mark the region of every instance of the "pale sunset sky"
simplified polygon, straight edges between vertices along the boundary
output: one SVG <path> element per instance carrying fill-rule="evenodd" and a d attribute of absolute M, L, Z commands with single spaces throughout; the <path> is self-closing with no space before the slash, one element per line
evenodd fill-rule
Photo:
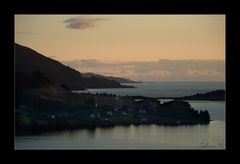
<path fill-rule="evenodd" d="M 33 49 L 42 54 L 82 72 L 91 72 L 105 75 L 109 75 L 129 78 L 134 80 L 149 81 L 225 81 L 225 15 L 15 15 L 15 42 Z"/>

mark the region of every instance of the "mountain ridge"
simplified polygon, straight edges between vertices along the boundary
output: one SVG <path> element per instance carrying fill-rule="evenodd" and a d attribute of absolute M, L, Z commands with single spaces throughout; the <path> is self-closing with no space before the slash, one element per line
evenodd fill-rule
<path fill-rule="evenodd" d="M 39 71 L 44 75 L 51 81 L 60 86 L 62 85 L 66 85 L 72 90 L 81 90 L 89 88 L 125 88 L 129 86 L 127 86 L 121 85 L 121 84 L 115 81 L 104 78 L 98 77 L 83 77 L 80 72 L 55 60 L 45 56 L 32 49 L 25 46 L 23 46 L 17 43 L 15 43 L 15 73 L 25 74 L 26 75 L 31 76 L 34 72 Z"/>
<path fill-rule="evenodd" d="M 94 76 L 99 77 L 106 78 L 106 79 L 115 81 L 119 83 L 141 83 L 141 81 L 134 81 L 130 79 L 121 77 L 109 76 L 102 75 L 89 72 L 85 73 L 81 73 L 81 75 L 84 77 L 96 77 Z"/>

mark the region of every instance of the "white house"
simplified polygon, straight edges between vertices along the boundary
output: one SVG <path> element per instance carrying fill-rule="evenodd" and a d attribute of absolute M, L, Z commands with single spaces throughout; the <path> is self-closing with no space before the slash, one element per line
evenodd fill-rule
<path fill-rule="evenodd" d="M 141 109 L 140 108 L 139 113 L 145 114 L 147 112 L 143 109 Z"/>
<path fill-rule="evenodd" d="M 55 119 L 55 115 L 51 115 L 51 118 L 54 119 Z"/>
<path fill-rule="evenodd" d="M 140 102 L 144 100 L 142 99 L 136 99 L 133 101 L 138 102 Z"/>
<path fill-rule="evenodd" d="M 128 113 L 122 112 L 122 115 L 126 116 L 127 114 Z"/>

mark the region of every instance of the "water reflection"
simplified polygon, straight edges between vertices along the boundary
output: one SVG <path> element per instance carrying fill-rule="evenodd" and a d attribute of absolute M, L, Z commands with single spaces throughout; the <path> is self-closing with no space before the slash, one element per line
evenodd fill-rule
<path fill-rule="evenodd" d="M 225 123 L 221 121 L 214 121 L 207 125 L 185 126 L 170 126 L 148 125 L 141 125 L 137 126 L 133 125 L 129 126 L 119 126 L 108 128 L 84 129 L 77 130 L 73 131 L 68 131 L 53 133 L 47 133 L 42 136 L 39 136 L 37 141 L 34 137 L 28 137 L 28 139 L 21 137 L 17 137 L 16 142 L 16 148 L 45 149 L 52 149 L 56 148 L 65 149 L 180 149 L 191 148 L 189 149 L 210 148 L 207 146 L 219 145 L 213 148 L 218 148 L 225 149 Z"/>
<path fill-rule="evenodd" d="M 95 137 L 95 129 L 89 129 L 87 132 L 87 137 L 91 139 L 94 139 Z"/>
<path fill-rule="evenodd" d="M 83 129 L 68 131 L 44 133 L 40 135 L 30 136 L 16 137 L 15 148 L 18 149 L 225 149 L 225 102 L 199 102 L 190 101 L 191 105 L 198 110 L 202 109 L 209 111 L 211 119 L 216 120 L 211 122 L 207 125 L 171 126 L 149 125 L 138 125 L 118 126 L 105 128 Z"/>

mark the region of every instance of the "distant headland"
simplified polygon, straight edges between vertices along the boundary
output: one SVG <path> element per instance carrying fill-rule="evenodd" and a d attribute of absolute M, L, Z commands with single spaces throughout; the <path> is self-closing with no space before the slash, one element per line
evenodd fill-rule
<path fill-rule="evenodd" d="M 225 101 L 225 90 L 213 90 L 215 91 L 211 91 L 204 93 L 198 93 L 194 95 L 181 97 L 179 98 L 175 98 L 175 100 L 201 100 L 216 101 Z"/>
<path fill-rule="evenodd" d="M 15 43 L 15 69 L 17 76 L 17 80 L 21 82 L 23 87 L 23 82 L 31 83 L 29 80 L 33 74 L 38 71 L 50 80 L 56 86 L 66 85 L 72 90 L 83 90 L 89 88 L 135 88 L 132 86 L 122 85 L 119 83 L 134 82 L 134 81 L 125 78 L 117 77 L 110 77 L 92 73 L 81 73 L 74 69 L 64 65 L 57 61 L 47 57 L 27 47 Z M 22 82 L 20 81 L 24 79 L 26 81 Z M 25 87 L 29 87 L 26 84 Z"/>

